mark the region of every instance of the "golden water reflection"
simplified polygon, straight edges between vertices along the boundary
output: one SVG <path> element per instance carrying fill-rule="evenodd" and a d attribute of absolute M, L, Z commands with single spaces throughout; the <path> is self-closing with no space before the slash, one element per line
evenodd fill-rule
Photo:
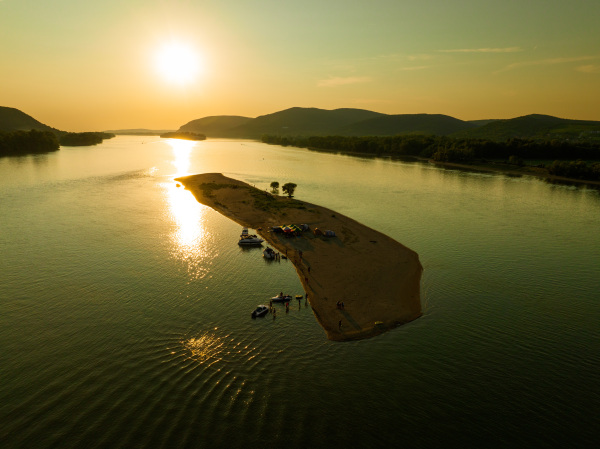
<path fill-rule="evenodd" d="M 162 184 L 166 194 L 169 212 L 174 225 L 170 236 L 173 243 L 173 249 L 172 254 L 177 258 L 187 263 L 189 273 L 191 278 L 202 278 L 208 273 L 212 258 L 209 256 L 211 236 L 206 227 L 206 217 L 207 207 L 197 202 L 193 195 L 182 187 L 178 187 L 174 181 Z"/>
<path fill-rule="evenodd" d="M 168 207 L 169 215 L 174 225 L 171 234 L 171 239 L 173 243 L 172 255 L 186 263 L 190 277 L 195 279 L 202 278 L 207 274 L 211 259 L 208 255 L 209 241 L 211 237 L 206 228 L 206 215 L 207 207 L 197 202 L 193 195 L 172 180 L 161 185 L 165 191 Z M 171 146 L 173 154 L 172 164 L 176 169 L 175 177 L 188 174 L 191 153 L 198 142 L 174 139 L 167 139 L 167 143 Z"/>
<path fill-rule="evenodd" d="M 211 333 L 207 332 L 202 335 L 182 341 L 182 345 L 188 352 L 188 358 L 189 358 L 201 363 L 205 362 L 210 359 L 216 360 L 220 359 L 219 353 L 220 354 L 225 343 L 223 339 Z"/>
<path fill-rule="evenodd" d="M 176 170 L 175 176 L 183 176 L 189 174 L 190 158 L 192 151 L 197 144 L 197 142 L 193 141 L 178 139 L 167 139 L 167 143 L 171 146 L 173 152 L 174 160 L 170 162 L 172 163 Z"/>

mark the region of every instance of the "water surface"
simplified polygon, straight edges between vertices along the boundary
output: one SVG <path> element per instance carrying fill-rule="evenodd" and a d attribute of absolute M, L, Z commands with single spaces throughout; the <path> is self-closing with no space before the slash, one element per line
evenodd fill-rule
<path fill-rule="evenodd" d="M 3 447 L 374 447 L 402 443 L 410 447 L 514 447 L 582 447 L 598 440 L 600 349 L 598 292 L 600 288 L 600 196 L 597 190 L 553 185 L 534 178 L 460 172 L 423 164 L 325 154 L 246 141 L 184 142 L 147 137 L 117 137 L 95 147 L 63 148 L 55 154 L 0 159 L 0 441 Z M 272 181 L 298 183 L 296 197 L 339 211 L 389 235 L 419 253 L 424 269 L 422 285 L 424 317 L 368 341 L 330 343 L 304 301 L 278 313 L 277 319 L 249 319 L 251 310 L 277 292 L 303 293 L 291 263 L 265 263 L 259 251 L 238 248 L 239 226 L 195 201 L 190 193 L 174 185 L 173 177 L 202 172 L 219 172 L 266 189 Z"/>

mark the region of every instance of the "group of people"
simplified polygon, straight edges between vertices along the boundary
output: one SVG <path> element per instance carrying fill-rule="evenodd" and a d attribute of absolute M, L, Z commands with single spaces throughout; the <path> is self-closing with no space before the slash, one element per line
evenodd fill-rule
<path fill-rule="evenodd" d="M 338 301 L 336 304 L 336 305 L 338 309 L 343 309 L 341 310 L 345 309 L 345 305 L 343 301 Z"/>

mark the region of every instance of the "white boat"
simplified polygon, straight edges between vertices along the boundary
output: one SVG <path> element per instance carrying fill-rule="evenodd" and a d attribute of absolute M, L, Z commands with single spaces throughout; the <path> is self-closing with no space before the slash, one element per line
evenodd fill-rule
<path fill-rule="evenodd" d="M 285 295 L 281 293 L 280 294 L 276 296 L 271 298 L 271 301 L 274 302 L 289 302 L 292 300 L 292 296 L 287 294 Z"/>
<path fill-rule="evenodd" d="M 254 246 L 261 245 L 264 240 L 260 238 L 256 235 L 250 235 L 248 231 L 248 228 L 243 228 L 238 244 L 242 246 Z"/>
<path fill-rule="evenodd" d="M 252 318 L 260 317 L 265 315 L 267 314 L 269 309 L 268 308 L 266 305 L 258 305 L 256 309 L 251 313 Z"/>
<path fill-rule="evenodd" d="M 276 257 L 276 253 L 272 248 L 268 247 L 267 246 L 263 252 L 263 255 L 265 259 L 273 259 Z"/>

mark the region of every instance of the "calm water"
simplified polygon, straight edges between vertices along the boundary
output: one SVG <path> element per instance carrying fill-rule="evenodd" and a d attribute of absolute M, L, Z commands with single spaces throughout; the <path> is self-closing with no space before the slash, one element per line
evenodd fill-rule
<path fill-rule="evenodd" d="M 426 165 L 315 153 L 245 141 L 176 142 L 150 137 L 118 137 L 93 148 L 67 148 L 46 156 L 0 159 L 0 446 L 8 448 L 257 447 L 456 447 L 584 447 L 598 441 L 600 408 L 600 194 L 597 190 L 551 185 L 539 180 L 445 170 Z M 304 301 L 273 319 L 250 320 L 250 310 L 277 292 L 303 293 L 291 263 L 265 263 L 259 250 L 242 250 L 235 244 L 241 227 L 202 205 L 172 181 L 176 175 L 217 171 L 266 189 L 271 181 L 298 183 L 296 197 L 335 209 L 387 234 L 418 252 L 423 266 L 423 318 L 368 341 L 330 343 Z"/>

